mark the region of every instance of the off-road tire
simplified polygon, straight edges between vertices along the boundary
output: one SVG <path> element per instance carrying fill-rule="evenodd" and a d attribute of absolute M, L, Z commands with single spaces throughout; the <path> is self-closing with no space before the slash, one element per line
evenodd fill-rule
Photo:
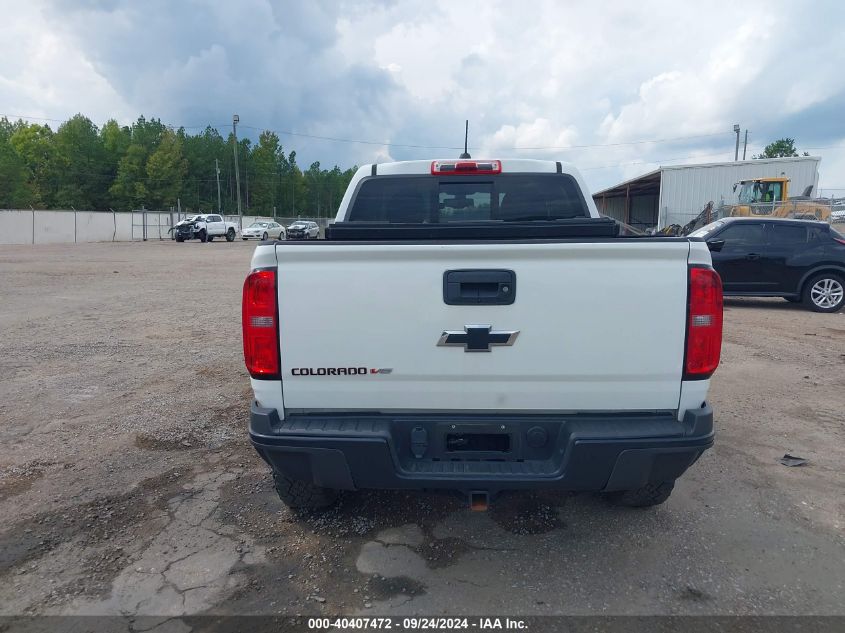
<path fill-rule="evenodd" d="M 210 235 L 207 236 L 207 241 L 210 242 L 212 242 L 214 238 L 214 236 Z"/>
<path fill-rule="evenodd" d="M 233 242 L 235 239 L 235 232 L 233 228 L 229 228 L 227 232 L 225 237 L 227 242 Z"/>
<path fill-rule="evenodd" d="M 304 481 L 287 477 L 274 471 L 273 476 L 275 490 L 281 499 L 289 508 L 301 510 L 317 510 L 327 508 L 335 502 L 339 494 L 337 490 L 319 487 Z"/>
<path fill-rule="evenodd" d="M 203 230 L 199 232 L 199 237 L 200 241 L 204 243 L 208 240 L 208 236 L 205 230 Z"/>
<path fill-rule="evenodd" d="M 267 241 L 269 236 L 267 232 L 264 232 L 262 236 L 262 241 Z"/>
<path fill-rule="evenodd" d="M 669 481 L 665 482 L 649 484 L 640 488 L 611 494 L 612 501 L 618 505 L 630 507 L 647 507 L 661 504 L 668 499 L 675 485 L 675 481 Z"/>
<path fill-rule="evenodd" d="M 845 305 L 845 294 L 840 294 L 840 298 L 834 305 L 826 306 L 819 305 L 813 301 L 812 294 L 816 284 L 825 280 L 830 280 L 835 287 L 841 292 L 845 286 L 845 280 L 839 275 L 832 273 L 822 272 L 810 278 L 804 285 L 802 291 L 802 297 L 804 306 L 812 311 L 826 313 L 832 313 L 840 311 Z"/>
<path fill-rule="evenodd" d="M 184 242 L 184 238 L 181 236 L 177 235 L 175 238 L 175 241 L 179 243 L 180 243 Z"/>

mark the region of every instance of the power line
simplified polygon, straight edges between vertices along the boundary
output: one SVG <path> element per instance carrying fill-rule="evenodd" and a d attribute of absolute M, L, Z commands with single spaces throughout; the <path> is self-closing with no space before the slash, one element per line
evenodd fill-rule
<path fill-rule="evenodd" d="M 656 143 L 664 143 L 722 136 L 731 133 L 727 132 L 716 133 L 660 139 L 646 140 L 599 144 L 590 144 L 563 146 L 549 146 L 545 147 L 541 146 L 533 147 L 517 147 L 511 148 L 517 150 L 558 150 L 605 147 L 612 147 Z"/>
<path fill-rule="evenodd" d="M 0 114 L 0 116 L 9 119 L 19 119 L 38 120 L 56 122 L 62 123 L 67 120 L 32 116 L 26 115 L 4 114 Z"/>
<path fill-rule="evenodd" d="M 241 127 L 261 132 L 268 131 L 281 135 L 343 143 L 415 149 L 444 150 L 462 150 L 464 146 L 432 145 L 414 144 L 327 136 L 241 124 Z M 516 146 L 505 149 L 516 151 L 562 150 L 614 147 L 648 144 L 666 143 L 724 136 L 732 132 L 718 132 L 713 133 L 654 139 L 647 139 L 609 143 L 579 144 L 560 146 Z M 41 120 L 61 123 L 68 120 L 22 115 L 0 114 L 8 118 Z M 222 128 L 223 125 L 214 124 L 198 125 L 185 125 L 165 124 L 170 127 L 187 129 Z M 483 149 L 477 145 L 469 148 L 475 151 Z"/>
<path fill-rule="evenodd" d="M 633 145 L 666 143 L 707 138 L 720 137 L 733 134 L 731 131 L 656 139 L 648 139 L 610 143 L 584 144 L 561 146 L 515 146 L 508 149 L 516 151 L 564 150 L 628 146 Z M 241 124 L 241 127 L 258 131 L 268 131 L 283 135 L 342 143 L 359 144 L 416 149 L 443 150 L 463 150 L 460 146 L 428 145 L 398 143 L 317 135 Z M 583 167 L 581 171 L 605 169 L 624 166 L 670 162 L 681 160 L 720 157 L 729 154 L 729 151 L 705 155 L 692 155 L 680 157 L 657 159 L 647 159 Z M 64 123 L 68 120 L 22 115 L 0 114 L 0 117 L 39 120 Z M 222 125 L 207 124 L 206 125 L 180 126 L 168 125 L 172 127 L 188 129 L 222 128 Z M 845 147 L 845 143 L 826 146 L 804 148 L 808 150 L 831 149 Z M 109 177 L 104 174 L 90 174 L 97 177 Z M 475 151 L 481 149 L 476 146 L 469 148 Z"/>
<path fill-rule="evenodd" d="M 349 139 L 300 133 L 284 130 L 277 130 L 270 128 L 242 125 L 242 127 L 260 131 L 268 131 L 284 135 L 336 142 L 372 145 L 392 147 L 399 147 L 419 149 L 432 149 L 455 150 L 463 149 L 463 147 L 451 146 L 441 146 L 393 143 L 389 142 L 354 139 Z"/>
<path fill-rule="evenodd" d="M 241 124 L 241 127 L 258 131 L 269 131 L 277 134 L 333 142 L 416 149 L 449 150 L 463 150 L 462 146 L 412 144 L 328 136 L 312 134 Z M 733 135 L 731 131 L 653 139 L 645 139 L 610 143 L 576 144 L 560 146 L 516 146 L 503 149 L 518 151 L 562 150 L 628 146 L 633 145 L 667 143 Z M 5 117 L 9 119 L 20 119 L 37 120 L 64 123 L 71 119 L 59 119 L 26 115 L 0 113 L 0 117 Z M 204 129 L 210 127 L 219 131 L 229 124 L 178 125 L 167 123 L 162 124 L 175 129 Z M 806 147 L 802 150 L 836 149 L 835 148 L 845 147 L 845 143 L 824 146 Z M 482 149 L 479 145 L 468 148 L 476 151 Z"/>
<path fill-rule="evenodd" d="M 444 146 L 409 144 L 323 136 L 276 129 L 242 125 L 245 128 L 262 131 L 270 131 L 278 134 L 336 142 L 420 149 L 463 150 L 464 146 Z M 516 146 L 506 149 L 523 151 L 536 150 L 560 150 L 623 146 L 654 143 L 663 143 L 704 138 L 709 138 L 731 134 L 730 132 L 715 133 L 659 139 L 628 141 L 612 143 L 584 144 L 561 146 Z M 468 148 L 476 151 L 483 148 L 476 146 L 472 146 Z"/>
<path fill-rule="evenodd" d="M 0 113 L 0 116 L 8 119 L 33 120 L 46 121 L 60 123 L 65 123 L 71 120 L 70 118 L 64 119 L 59 119 L 27 115 L 9 114 Z M 184 125 L 175 125 L 163 122 L 159 119 L 146 119 L 147 122 L 158 121 L 167 127 L 178 129 L 203 129 L 210 127 L 218 130 L 224 126 L 220 124 Z M 87 115 L 83 115 L 87 119 Z"/>

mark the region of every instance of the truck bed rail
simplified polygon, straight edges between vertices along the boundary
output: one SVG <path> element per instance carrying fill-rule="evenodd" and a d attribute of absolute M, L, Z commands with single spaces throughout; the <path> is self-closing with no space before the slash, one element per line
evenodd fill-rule
<path fill-rule="evenodd" d="M 492 221 L 486 222 L 453 222 L 438 224 L 419 224 L 354 222 L 340 222 L 330 224 L 325 230 L 326 239 L 336 241 L 455 240 L 545 239 L 564 238 L 610 238 L 617 237 L 619 232 L 618 224 L 611 218 L 579 218 L 556 220 L 536 220 L 521 222 Z"/>

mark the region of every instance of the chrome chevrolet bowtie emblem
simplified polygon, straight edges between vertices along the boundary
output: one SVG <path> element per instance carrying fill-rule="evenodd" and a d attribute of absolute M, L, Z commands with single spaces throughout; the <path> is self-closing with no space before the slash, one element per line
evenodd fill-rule
<path fill-rule="evenodd" d="M 509 346 L 513 345 L 520 331 L 493 331 L 491 325 L 466 325 L 463 331 L 443 331 L 437 346 L 463 346 L 465 352 L 490 352 L 492 346 Z"/>

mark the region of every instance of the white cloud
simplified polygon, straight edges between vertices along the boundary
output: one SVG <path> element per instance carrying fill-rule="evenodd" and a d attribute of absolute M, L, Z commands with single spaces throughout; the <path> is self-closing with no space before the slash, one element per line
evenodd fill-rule
<path fill-rule="evenodd" d="M 501 152 L 512 152 L 513 148 L 566 147 L 574 144 L 577 138 L 575 129 L 571 127 L 556 127 L 548 119 L 538 118 L 531 122 L 521 123 L 517 126 L 509 125 L 504 125 L 491 135 L 485 139 L 484 153 L 495 155 Z M 525 152 L 549 151 L 553 152 L 559 150 L 546 150 L 524 149 L 516 153 Z"/>
<path fill-rule="evenodd" d="M 2 0 L 4 55 L 0 57 L 0 102 L 13 113 L 63 118 L 81 110 L 100 123 L 113 114 L 126 121 L 143 114 L 178 124 L 223 123 L 237 110 L 243 124 L 333 137 L 372 140 L 378 144 L 346 144 L 281 135 L 286 149 L 297 149 L 301 162 L 349 165 L 392 156 L 398 159 L 451 155 L 455 151 L 395 147 L 392 143 L 457 147 L 463 139 L 463 119 L 470 119 L 470 145 L 487 154 L 557 157 L 584 167 L 587 180 L 597 188 L 661 163 L 733 156 L 732 123 L 751 127 L 754 147 L 779 136 L 795 136 L 800 145 L 830 145 L 845 134 L 845 123 L 835 104 L 845 105 L 845 48 L 835 38 L 818 36 L 818 24 L 836 23 L 842 11 L 836 2 L 816 4 L 813 11 L 785 0 L 714 1 L 705 6 L 647 0 L 615 4 L 537 0 L 529 6 L 504 1 L 407 3 L 349 0 L 343 3 L 293 3 L 262 0 L 228 3 L 199 0 L 188 5 L 163 0 L 18 4 Z M 633 141 L 695 136 L 713 132 L 722 136 L 669 142 L 616 145 Z M 514 147 L 589 146 L 569 149 L 516 151 Z M 822 161 L 823 179 L 828 177 L 827 159 Z"/>
<path fill-rule="evenodd" d="M 4 114 L 20 115 L 61 119 L 81 112 L 96 120 L 103 121 L 112 116 L 122 117 L 133 111 L 132 107 L 96 69 L 83 52 L 58 31 L 51 29 L 39 3 L 14 4 L 14 9 L 2 3 L 0 7 L 0 39 L 3 43 L 3 52 L 0 56 L 0 101 Z"/>

